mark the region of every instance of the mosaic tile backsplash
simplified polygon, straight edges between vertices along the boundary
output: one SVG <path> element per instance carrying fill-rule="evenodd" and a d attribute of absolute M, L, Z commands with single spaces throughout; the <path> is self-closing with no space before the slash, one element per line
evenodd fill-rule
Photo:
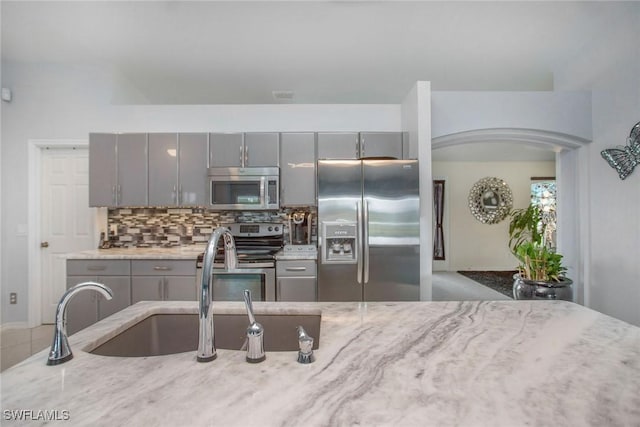
<path fill-rule="evenodd" d="M 312 213 L 315 220 L 315 206 L 304 209 L 285 209 L 278 211 L 213 211 L 201 208 L 116 208 L 108 209 L 107 221 L 108 231 L 105 237 L 103 247 L 173 247 L 186 245 L 205 244 L 213 231 L 217 226 L 236 222 L 273 222 L 282 223 L 284 227 L 285 241 L 288 241 L 288 216 L 291 211 L 305 210 Z M 312 237 L 315 242 L 316 223 L 314 219 Z"/>

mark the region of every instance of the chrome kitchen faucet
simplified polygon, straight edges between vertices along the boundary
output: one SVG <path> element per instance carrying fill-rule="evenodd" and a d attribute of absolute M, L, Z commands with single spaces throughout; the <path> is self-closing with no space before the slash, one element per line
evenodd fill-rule
<path fill-rule="evenodd" d="M 111 289 L 102 284 L 94 282 L 84 282 L 74 286 L 66 291 L 59 302 L 56 310 L 54 336 L 48 358 L 47 365 L 55 365 L 60 364 L 72 359 L 73 355 L 68 342 L 66 329 L 67 325 L 66 315 L 68 304 L 72 297 L 81 291 L 86 290 L 94 290 L 100 292 L 107 300 L 111 300 L 113 296 Z"/>
<path fill-rule="evenodd" d="M 213 264 L 217 249 L 218 242 L 221 236 L 224 240 L 224 267 L 226 271 L 235 270 L 237 267 L 237 257 L 234 238 L 229 229 L 225 227 L 217 227 L 210 237 L 204 253 L 201 285 L 200 290 L 199 313 L 199 332 L 197 356 L 197 362 L 208 362 L 217 358 L 214 340 L 214 327 L 212 297 L 212 276 Z"/>

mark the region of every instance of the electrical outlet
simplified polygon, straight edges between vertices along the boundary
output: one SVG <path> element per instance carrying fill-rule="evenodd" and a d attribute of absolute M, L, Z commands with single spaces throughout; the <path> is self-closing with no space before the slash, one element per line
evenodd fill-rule
<path fill-rule="evenodd" d="M 10 295 L 10 304 L 17 304 L 17 293 L 15 292 L 11 292 Z"/>

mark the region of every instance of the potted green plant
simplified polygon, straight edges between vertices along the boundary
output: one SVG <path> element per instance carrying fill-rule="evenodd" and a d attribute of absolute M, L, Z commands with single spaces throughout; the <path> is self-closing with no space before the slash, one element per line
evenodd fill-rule
<path fill-rule="evenodd" d="M 542 213 L 536 204 L 530 204 L 527 208 L 514 210 L 509 214 L 511 219 L 509 227 L 509 246 L 511 251 L 519 261 L 518 272 L 514 277 L 514 299 L 555 299 L 572 300 L 572 281 L 564 276 L 567 270 L 562 264 L 562 255 L 557 253 L 554 248 L 550 248 L 544 240 L 546 224 L 542 221 Z"/>

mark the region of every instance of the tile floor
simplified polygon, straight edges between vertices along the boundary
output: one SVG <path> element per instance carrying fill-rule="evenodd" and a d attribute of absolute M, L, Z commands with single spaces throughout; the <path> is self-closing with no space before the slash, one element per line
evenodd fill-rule
<path fill-rule="evenodd" d="M 0 371 L 3 371 L 32 355 L 50 346 L 53 334 L 53 325 L 44 325 L 31 329 L 6 329 L 1 332 L 0 341 Z M 454 272 L 433 272 L 433 301 L 484 300 L 510 300 L 507 297 L 466 277 Z"/>
<path fill-rule="evenodd" d="M 432 297 L 433 301 L 464 301 L 487 300 L 511 300 L 508 297 L 490 288 L 480 284 L 466 277 L 455 272 L 433 272 Z"/>
<path fill-rule="evenodd" d="M 0 370 L 1 372 L 51 345 L 54 325 L 41 325 L 41 326 L 29 329 L 8 328 L 1 331 L 0 338 Z"/>

